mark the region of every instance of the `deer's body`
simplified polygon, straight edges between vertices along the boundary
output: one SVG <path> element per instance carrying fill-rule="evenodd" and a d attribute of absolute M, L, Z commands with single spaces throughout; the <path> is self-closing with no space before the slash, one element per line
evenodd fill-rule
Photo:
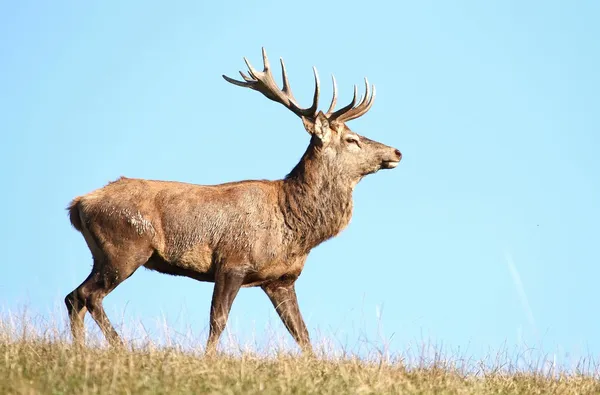
<path fill-rule="evenodd" d="M 285 105 L 301 117 L 307 130 L 312 136 L 310 144 L 298 165 L 281 181 L 244 181 L 208 186 L 175 182 L 122 178 L 88 194 L 74 199 L 69 208 L 71 222 L 83 235 L 94 258 L 93 271 L 82 284 L 66 297 L 74 339 L 82 340 L 84 314 L 88 310 L 111 342 L 120 341 L 102 306 L 102 299 L 141 266 L 167 274 L 178 275 L 215 283 L 212 305 L 208 348 L 213 350 L 225 325 L 232 302 L 240 288 L 246 286 L 261 286 L 272 302 L 292 336 L 305 348 L 310 348 L 309 336 L 298 307 L 294 285 L 312 248 L 336 235 L 348 225 L 352 214 L 352 191 L 361 178 L 382 168 L 394 168 L 401 158 L 399 151 L 351 132 L 342 121 L 362 115 L 371 106 L 373 97 L 366 98 L 356 107 L 356 95 L 350 106 L 333 113 L 336 93 L 328 114 L 316 113 L 318 94 L 318 79 L 313 107 L 305 110 L 298 108 L 289 91 L 284 69 L 284 90 L 276 91 L 268 69 L 268 61 L 264 52 L 265 72 L 261 73 L 250 68 L 252 77 L 242 83 L 225 78 L 231 82 L 261 91 L 268 97 Z"/>
<path fill-rule="evenodd" d="M 133 242 L 137 248 L 152 253 L 144 267 L 164 273 L 188 276 L 198 280 L 214 282 L 215 266 L 228 261 L 244 267 L 246 275 L 242 286 L 253 286 L 285 276 L 298 277 L 308 253 L 312 248 L 341 231 L 349 222 L 352 211 L 351 188 L 343 183 L 335 184 L 329 190 L 317 189 L 295 176 L 290 176 L 286 179 L 273 181 L 253 180 L 214 185 L 199 185 L 177 182 L 122 178 L 102 188 L 74 200 L 71 206 L 71 221 L 77 229 L 93 235 L 92 242 L 97 245 L 116 246 L 120 243 Z"/>

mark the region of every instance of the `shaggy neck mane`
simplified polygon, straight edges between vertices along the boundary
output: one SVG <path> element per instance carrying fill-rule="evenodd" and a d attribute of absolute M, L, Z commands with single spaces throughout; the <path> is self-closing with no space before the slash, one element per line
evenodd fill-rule
<path fill-rule="evenodd" d="M 296 167 L 283 179 L 283 192 L 280 199 L 280 207 L 284 215 L 285 222 L 291 233 L 291 242 L 307 252 L 312 248 L 324 241 L 336 235 L 349 223 L 352 213 L 352 183 L 343 171 L 337 166 L 335 162 L 325 157 L 319 147 L 311 144 Z"/>

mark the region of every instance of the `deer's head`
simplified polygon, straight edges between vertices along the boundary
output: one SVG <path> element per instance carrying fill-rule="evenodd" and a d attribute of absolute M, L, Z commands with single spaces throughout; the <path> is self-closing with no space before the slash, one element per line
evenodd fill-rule
<path fill-rule="evenodd" d="M 375 172 L 381 169 L 390 169 L 396 167 L 402 158 L 400 151 L 394 148 L 369 139 L 350 130 L 346 123 L 363 115 L 371 108 L 375 98 L 375 86 L 370 87 L 365 77 L 365 94 L 362 100 L 357 100 L 357 87 L 354 85 L 354 95 L 350 104 L 335 111 L 337 100 L 337 88 L 335 79 L 332 75 L 333 87 L 333 97 L 327 113 L 318 110 L 320 84 L 316 68 L 313 68 L 315 80 L 315 91 L 312 105 L 308 108 L 300 108 L 293 95 L 289 83 L 283 59 L 280 58 L 283 78 L 283 88 L 279 89 L 272 75 L 268 58 L 264 47 L 262 51 L 264 67 L 263 71 L 256 71 L 245 57 L 244 59 L 248 67 L 249 76 L 240 71 L 243 81 L 234 80 L 224 75 L 225 80 L 236 85 L 253 89 L 260 92 L 268 98 L 283 105 L 302 119 L 305 128 L 312 137 L 309 150 L 321 160 L 357 182 L 364 176 Z"/>

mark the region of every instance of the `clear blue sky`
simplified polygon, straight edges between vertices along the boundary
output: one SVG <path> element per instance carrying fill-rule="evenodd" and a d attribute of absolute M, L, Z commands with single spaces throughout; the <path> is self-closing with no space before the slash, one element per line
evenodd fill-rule
<path fill-rule="evenodd" d="M 251 178 L 281 179 L 297 162 L 310 140 L 297 117 L 255 92 L 228 85 L 220 74 L 234 75 L 244 67 L 242 55 L 260 67 L 260 47 L 265 46 L 273 61 L 284 56 L 296 97 L 308 106 L 312 92 L 311 66 L 317 66 L 323 81 L 323 104 L 330 99 L 329 74 L 335 73 L 344 103 L 350 99 L 352 86 L 366 76 L 377 86 L 377 100 L 368 115 L 349 124 L 357 132 L 400 149 L 405 157 L 398 168 L 368 177 L 356 188 L 354 217 L 347 231 L 313 251 L 297 284 L 301 307 L 312 334 L 334 337 L 351 348 L 364 336 L 378 342 L 377 310 L 382 311 L 383 336 L 393 336 L 392 349 L 400 351 L 423 338 L 477 355 L 502 346 L 539 345 L 560 355 L 599 354 L 600 208 L 600 3 L 551 1 L 363 2 L 195 2 L 116 1 L 95 3 L 14 1 L 0 3 L 0 110 L 1 228 L 0 303 L 5 311 L 25 305 L 47 317 L 55 317 L 63 307 L 61 299 L 89 274 L 92 259 L 82 238 L 70 225 L 64 209 L 70 200 L 122 175 L 208 184 Z M 164 315 L 174 327 L 206 331 L 212 285 L 140 270 L 104 300 L 112 320 L 140 320 L 151 330 Z M 244 289 L 233 304 L 230 326 L 242 339 L 270 325 L 282 330 L 270 303 L 259 289 Z"/>

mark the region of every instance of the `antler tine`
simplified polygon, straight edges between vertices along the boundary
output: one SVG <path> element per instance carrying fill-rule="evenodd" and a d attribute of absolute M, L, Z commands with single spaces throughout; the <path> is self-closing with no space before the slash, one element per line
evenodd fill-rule
<path fill-rule="evenodd" d="M 369 90 L 369 86 L 368 79 L 365 77 L 366 94 L 364 100 L 356 107 L 355 112 L 348 117 L 347 120 L 355 119 L 363 115 L 370 109 L 373 104 L 375 96 L 375 87 L 376 86 L 372 85 L 372 91 Z"/>
<path fill-rule="evenodd" d="M 281 68 L 282 70 L 283 87 L 282 91 L 292 96 L 293 97 L 286 70 L 283 58 L 280 57 Z"/>
<path fill-rule="evenodd" d="M 249 74 L 255 79 L 258 80 L 257 75 L 258 73 L 253 67 L 249 61 L 246 57 L 243 57 L 243 59 L 246 64 L 247 65 Z"/>
<path fill-rule="evenodd" d="M 335 118 L 338 122 L 346 122 L 359 117 L 365 114 L 371 107 L 374 101 L 375 95 L 375 85 L 372 86 L 372 92 L 369 86 L 368 80 L 369 79 L 365 78 L 365 88 L 366 92 L 359 104 L 354 107 L 355 100 L 353 100 L 352 106 L 348 106 L 343 109 L 339 110 L 333 114 L 331 118 Z"/>
<path fill-rule="evenodd" d="M 224 75 L 221 76 L 227 81 L 235 85 L 243 87 L 250 87 L 250 86 L 254 81 L 251 80 L 245 76 L 244 75 L 240 70 L 240 74 L 242 74 L 242 77 L 247 80 L 246 81 L 246 82 L 236 80 L 231 78 Z"/>
<path fill-rule="evenodd" d="M 310 108 L 307 110 L 309 114 L 313 114 L 312 116 L 316 115 L 317 112 L 320 93 L 320 83 L 318 74 L 317 70 L 315 66 L 313 66 L 313 69 L 315 81 L 315 89 L 314 93 L 313 102 Z"/>
<path fill-rule="evenodd" d="M 337 103 L 337 86 L 335 77 L 332 73 L 333 94 L 331 103 L 329 108 L 326 114 L 327 117 L 331 116 Z"/>
<path fill-rule="evenodd" d="M 357 99 L 358 92 L 357 87 L 358 86 L 354 85 L 354 89 L 353 98 L 350 104 L 336 111 L 329 116 L 328 116 L 331 120 L 335 120 L 340 118 L 343 114 L 350 110 L 355 106 Z"/>
<path fill-rule="evenodd" d="M 256 70 L 254 70 L 248 60 L 244 57 L 246 64 L 248 65 L 250 77 L 246 75 L 242 70 L 238 72 L 245 81 L 239 81 L 229 77 L 225 75 L 221 75 L 225 80 L 235 85 L 245 87 L 252 87 L 252 85 L 256 84 L 257 80 L 255 76 Z"/>
<path fill-rule="evenodd" d="M 240 71 L 239 72 L 242 77 L 246 82 L 250 82 L 254 81 L 251 77 L 247 76 L 244 72 Z"/>
<path fill-rule="evenodd" d="M 351 119 L 354 119 L 359 117 L 363 115 L 367 112 L 369 111 L 372 106 L 373 105 L 376 94 L 376 90 L 374 85 L 371 86 L 372 92 L 369 100 L 367 103 L 361 111 L 357 112 Z"/>
<path fill-rule="evenodd" d="M 370 93 L 369 84 L 367 79 L 365 76 L 365 94 L 361 99 L 360 103 L 354 108 L 352 109 L 352 113 L 356 113 L 359 108 L 363 108 L 370 98 Z"/>
<path fill-rule="evenodd" d="M 315 82 L 315 91 L 313 100 L 313 104 L 309 108 L 303 109 L 299 107 L 291 91 L 283 59 L 281 60 L 283 83 L 283 90 L 279 88 L 273 77 L 265 48 L 263 46 L 262 51 L 263 63 L 264 67 L 262 72 L 255 70 L 246 57 L 243 58 L 248 68 L 249 77 L 240 71 L 240 73 L 244 81 L 238 81 L 223 75 L 224 80 L 238 86 L 247 87 L 260 92 L 266 97 L 283 105 L 300 117 L 315 118 L 317 111 L 319 98 L 320 88 L 319 80 L 317 70 L 313 67 Z"/>
<path fill-rule="evenodd" d="M 262 47 L 263 64 L 264 68 L 264 72 L 266 72 L 270 69 L 270 65 L 266 51 L 264 47 Z"/>

